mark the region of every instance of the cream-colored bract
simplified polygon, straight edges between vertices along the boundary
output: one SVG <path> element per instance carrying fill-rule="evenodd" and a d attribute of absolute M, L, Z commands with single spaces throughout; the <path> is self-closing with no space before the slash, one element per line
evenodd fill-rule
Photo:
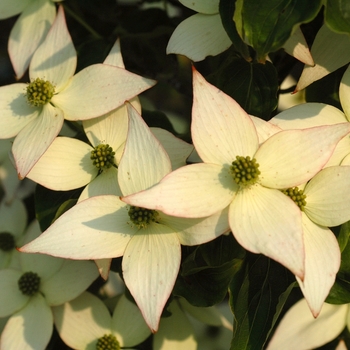
<path fill-rule="evenodd" d="M 38 107 L 34 107 L 28 104 L 25 94 L 26 84 L 19 83 L 0 87 L 0 107 L 2 111 L 2 117 L 0 121 L 0 138 L 8 138 L 15 137 L 12 150 L 19 178 L 24 178 L 53 141 L 61 129 L 64 119 L 73 120 L 85 120 L 95 118 L 105 114 L 123 105 L 125 101 L 131 99 L 143 91 L 153 86 L 155 82 L 132 73 L 124 69 L 106 64 L 95 64 L 84 69 L 74 75 L 77 59 L 74 47 L 66 25 L 63 8 L 60 7 L 56 18 L 44 41 L 36 51 L 30 63 L 29 74 L 31 80 L 38 78 L 47 80 L 55 86 L 55 93 L 50 102 Z"/>
<path fill-rule="evenodd" d="M 284 265 L 300 278 L 304 279 L 305 265 L 305 257 L 302 222 L 300 210 L 291 200 L 281 193 L 280 189 L 293 187 L 306 182 L 321 170 L 333 152 L 339 140 L 349 133 L 350 129 L 347 123 L 302 130 L 279 131 L 275 133 L 260 145 L 256 129 L 251 119 L 235 101 L 214 86 L 210 85 L 195 69 L 193 75 L 194 99 L 192 113 L 192 136 L 195 148 L 204 163 L 191 165 L 179 169 L 164 177 L 159 184 L 147 190 L 122 198 L 129 204 L 162 211 L 166 214 L 190 218 L 207 216 L 229 207 L 229 220 L 231 229 L 238 242 L 249 251 L 266 255 Z M 247 188 L 239 188 L 232 178 L 229 168 L 236 156 L 249 156 L 257 160 L 261 174 L 257 183 Z"/>
<path fill-rule="evenodd" d="M 181 256 L 181 245 L 198 245 L 209 241 L 228 231 L 228 221 L 227 210 L 220 211 L 208 218 L 190 219 L 171 217 L 159 211 L 157 220 L 144 228 L 140 228 L 133 223 L 128 214 L 129 206 L 116 196 L 107 195 L 90 198 L 82 201 L 61 216 L 37 239 L 19 249 L 26 252 L 38 252 L 73 259 L 107 259 L 123 256 L 122 266 L 124 279 L 150 329 L 154 332 L 158 329 L 159 321 L 164 307 L 172 291 L 179 271 Z M 162 145 L 155 137 L 135 109 L 128 102 L 129 125 L 125 149 L 118 168 L 118 178 L 120 189 L 124 195 L 135 193 L 153 186 L 172 170 L 170 160 Z"/>

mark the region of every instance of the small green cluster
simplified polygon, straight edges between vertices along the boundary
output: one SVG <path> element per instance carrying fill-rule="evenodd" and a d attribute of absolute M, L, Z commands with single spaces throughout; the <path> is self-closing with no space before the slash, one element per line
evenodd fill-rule
<path fill-rule="evenodd" d="M 32 272 L 26 272 L 19 278 L 18 283 L 19 288 L 23 295 L 31 296 L 33 295 L 39 291 L 40 282 L 40 278 L 36 273 Z"/>
<path fill-rule="evenodd" d="M 97 146 L 96 146 L 92 152 L 91 150 L 91 154 L 90 158 L 93 162 L 93 166 L 94 164 L 99 170 L 107 169 L 115 165 L 114 160 L 115 153 L 112 148 L 107 144 L 101 144 Z"/>
<path fill-rule="evenodd" d="M 0 250 L 5 251 L 10 251 L 14 249 L 15 247 L 15 241 L 14 237 L 11 233 L 5 232 L 1 232 L 0 235 Z"/>
<path fill-rule="evenodd" d="M 136 226 L 140 228 L 144 228 L 152 222 L 156 221 L 158 216 L 158 212 L 157 211 L 143 208 L 134 206 L 131 206 L 128 212 L 129 216 L 131 220 Z"/>
<path fill-rule="evenodd" d="M 107 335 L 107 334 L 102 337 L 98 339 L 96 346 L 96 350 L 120 350 L 120 346 L 118 341 L 114 335 L 111 334 Z"/>
<path fill-rule="evenodd" d="M 244 186 L 248 186 L 256 183 L 259 177 L 260 173 L 259 169 L 259 165 L 256 161 L 254 157 L 252 160 L 249 156 L 245 157 L 241 156 L 237 156 L 235 161 L 233 161 L 230 170 L 233 178 L 237 185 Z"/>
<path fill-rule="evenodd" d="M 289 197 L 297 204 L 301 211 L 302 209 L 302 212 L 306 204 L 306 196 L 303 191 L 304 190 L 299 190 L 299 188 L 298 187 L 294 187 L 288 189 L 282 190 L 282 194 L 283 193 Z"/>
<path fill-rule="evenodd" d="M 26 96 L 29 103 L 33 106 L 38 107 L 50 102 L 55 92 L 55 89 L 53 85 L 48 81 L 38 78 L 35 79 L 35 80 L 28 84 L 27 88 L 26 89 Z"/>

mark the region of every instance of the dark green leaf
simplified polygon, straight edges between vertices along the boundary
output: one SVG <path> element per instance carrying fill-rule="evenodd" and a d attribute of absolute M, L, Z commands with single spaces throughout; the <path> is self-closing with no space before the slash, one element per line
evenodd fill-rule
<path fill-rule="evenodd" d="M 326 300 L 327 303 L 334 304 L 343 304 L 350 303 L 350 282 L 337 278 L 332 288 L 331 289 L 329 294 Z"/>
<path fill-rule="evenodd" d="M 350 230 L 350 221 L 348 221 L 341 226 L 340 232 L 337 238 L 338 242 L 341 252 L 343 252 L 347 245 L 349 240 Z"/>
<path fill-rule="evenodd" d="M 245 42 L 250 44 L 256 50 L 258 62 L 264 62 L 268 54 L 281 48 L 291 35 L 294 27 L 299 24 L 308 22 L 315 18 L 321 7 L 322 1 L 318 0 L 304 1 L 306 0 L 238 0 L 236 6 L 235 20 L 238 25 L 238 30 Z"/>
<path fill-rule="evenodd" d="M 44 231 L 47 229 L 58 216 L 56 215 L 59 209 L 63 214 L 63 211 L 69 209 L 73 202 L 77 200 L 82 190 L 82 188 L 70 191 L 53 191 L 37 184 L 35 195 L 35 206 L 36 216 L 39 222 L 41 230 Z"/>
<path fill-rule="evenodd" d="M 235 317 L 233 326 L 234 330 L 233 339 L 231 345 L 231 350 L 261 350 L 263 347 L 280 313 L 285 302 L 295 283 L 294 276 L 281 265 L 261 255 L 255 255 L 249 254 L 245 260 L 244 265 L 231 281 L 230 286 L 230 302 L 231 308 Z"/>
<path fill-rule="evenodd" d="M 324 103 L 332 105 L 337 108 L 341 109 L 341 106 L 339 98 L 339 85 L 345 71 L 346 67 L 342 67 L 329 74 L 321 79 L 314 82 L 305 89 L 305 98 L 306 102 L 315 102 Z"/>
<path fill-rule="evenodd" d="M 185 257 L 174 290 L 174 295 L 185 297 L 192 305 L 203 307 L 211 306 L 222 301 L 227 294 L 228 286 L 230 281 L 234 275 L 239 269 L 245 252 L 238 244 L 231 234 L 227 236 L 220 236 L 215 240 L 197 247 L 189 254 Z"/>
<path fill-rule="evenodd" d="M 326 301 L 333 304 L 337 304 L 350 303 L 350 246 L 349 235 L 350 223 L 348 222 L 343 224 L 341 228 L 340 233 L 338 236 L 338 241 L 342 243 L 340 246 L 342 251 L 341 256 L 341 265 L 339 270 L 337 276 L 335 283 L 332 288 Z"/>
<path fill-rule="evenodd" d="M 220 0 L 219 11 L 221 18 L 223 26 L 231 40 L 236 51 L 240 53 L 242 57 L 248 61 L 252 60 L 251 59 L 248 47 L 241 38 L 238 33 L 236 27 L 234 20 L 233 22 L 233 17 L 235 9 L 235 0 Z"/>
<path fill-rule="evenodd" d="M 331 0 L 327 0 L 325 8 L 325 20 L 328 26 L 334 31 L 340 33 L 350 33 L 350 4 L 349 0 L 336 0 L 338 1 Z"/>
<path fill-rule="evenodd" d="M 275 67 L 269 61 L 264 64 L 256 63 L 250 63 L 242 59 L 236 58 L 229 64 L 216 73 L 215 80 L 213 76 L 208 77 L 209 81 L 213 82 L 216 86 L 236 100 L 245 111 L 250 114 L 268 120 L 271 118 L 272 111 L 276 108 L 277 104 L 278 79 Z"/>

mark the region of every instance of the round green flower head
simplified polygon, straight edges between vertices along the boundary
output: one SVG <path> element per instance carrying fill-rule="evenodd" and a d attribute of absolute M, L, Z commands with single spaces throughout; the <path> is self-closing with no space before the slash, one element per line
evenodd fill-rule
<path fill-rule="evenodd" d="M 140 228 L 144 228 L 148 226 L 151 222 L 155 222 L 156 221 L 158 216 L 158 212 L 157 211 L 143 208 L 134 206 L 131 206 L 128 212 L 129 216 L 131 220 L 136 226 Z"/>
<path fill-rule="evenodd" d="M 297 204 L 301 211 L 302 209 L 302 212 L 306 204 L 306 196 L 303 191 L 304 190 L 299 190 L 299 188 L 298 187 L 294 187 L 288 189 L 282 190 L 282 194 L 283 193 L 289 197 Z"/>
<path fill-rule="evenodd" d="M 38 78 L 35 79 L 35 80 L 28 84 L 27 88 L 26 89 L 26 96 L 29 103 L 33 106 L 38 107 L 50 102 L 55 92 L 55 89 L 53 85 L 48 81 Z"/>
<path fill-rule="evenodd" d="M 40 278 L 36 273 L 32 272 L 27 272 L 22 275 L 18 281 L 18 285 L 21 292 L 25 295 L 31 296 L 38 292 L 39 290 L 40 282 Z"/>
<path fill-rule="evenodd" d="M 234 180 L 238 185 L 243 186 L 248 186 L 256 183 L 259 177 L 260 173 L 259 168 L 258 170 L 259 165 L 256 161 L 254 157 L 252 160 L 249 156 L 245 157 L 241 156 L 237 156 L 235 161 L 233 161 L 231 166 L 230 171 Z"/>
<path fill-rule="evenodd" d="M 101 144 L 94 148 L 94 149 L 91 153 L 90 159 L 93 161 L 93 165 L 95 165 L 99 170 L 107 169 L 115 165 L 114 160 L 115 153 L 112 148 L 107 144 Z"/>
<path fill-rule="evenodd" d="M 14 237 L 11 233 L 5 232 L 1 232 L 0 235 L 0 250 L 5 251 L 10 251 L 14 249 L 15 247 L 15 241 Z"/>
<path fill-rule="evenodd" d="M 96 346 L 96 350 L 120 350 L 120 346 L 119 343 L 114 335 L 111 334 L 107 335 L 107 334 L 102 337 L 98 339 Z"/>

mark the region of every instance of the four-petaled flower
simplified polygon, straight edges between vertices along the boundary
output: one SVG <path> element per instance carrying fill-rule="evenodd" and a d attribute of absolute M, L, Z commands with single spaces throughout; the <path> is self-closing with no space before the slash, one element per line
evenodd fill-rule
<path fill-rule="evenodd" d="M 346 123 L 302 130 L 279 131 L 259 146 L 259 142 L 256 129 L 249 115 L 231 98 L 215 87 L 211 85 L 194 69 L 193 79 L 194 99 L 192 113 L 192 135 L 194 146 L 204 163 L 185 166 L 164 177 L 159 184 L 149 189 L 123 198 L 126 203 L 155 210 L 160 210 L 169 215 L 191 218 L 208 216 L 226 208 L 229 210 L 229 221 L 232 232 L 239 243 L 248 250 L 255 253 L 261 253 L 281 263 L 303 281 L 305 270 L 305 258 L 302 223 L 300 210 L 291 199 L 284 195 L 280 190 L 297 186 L 306 182 L 319 172 L 330 157 L 336 145 L 350 130 L 350 126 Z"/>
<path fill-rule="evenodd" d="M 0 88 L 0 108 L 2 112 L 0 120 L 0 138 L 10 138 L 16 136 L 13 145 L 12 150 L 19 178 L 24 178 L 53 141 L 61 129 L 64 119 L 71 120 L 87 120 L 103 115 L 121 106 L 125 101 L 134 97 L 146 89 L 154 85 L 154 81 L 143 78 L 124 69 L 105 64 L 97 64 L 89 66 L 73 76 L 75 71 L 77 58 L 71 38 L 67 29 L 62 6 L 60 7 L 56 18 L 45 40 L 36 51 L 30 63 L 29 74 L 31 81 L 28 85 L 20 83 L 8 85 Z"/>
<path fill-rule="evenodd" d="M 116 196 L 107 195 L 93 197 L 80 202 L 55 221 L 40 237 L 21 248 L 22 252 L 37 252 L 74 259 L 103 259 L 123 256 L 122 267 L 124 280 L 140 309 L 148 325 L 153 332 L 157 330 L 162 311 L 172 291 L 180 267 L 181 253 L 180 244 L 195 245 L 207 242 L 228 231 L 227 208 L 208 218 L 192 219 L 177 218 L 157 211 L 127 205 Z M 128 103 L 129 125 L 127 139 L 124 152 L 118 168 L 119 185 L 123 195 L 128 195 L 151 187 L 157 183 L 167 174 L 171 172 L 171 163 L 166 152 L 134 108 Z"/>
<path fill-rule="evenodd" d="M 8 44 L 9 55 L 18 80 L 20 79 L 24 74 L 30 62 L 31 57 L 37 48 L 44 40 L 56 16 L 55 0 L 2 0 L 0 6 L 0 19 L 5 19 L 20 14 L 20 15 L 11 31 Z"/>
<path fill-rule="evenodd" d="M 1 335 L 0 344 L 1 349 L 29 349 L 44 350 L 50 340 L 53 329 L 53 321 L 52 306 L 57 306 L 75 298 L 83 292 L 98 277 L 98 271 L 92 262 L 86 261 L 74 261 L 61 259 L 39 254 L 18 254 L 18 266 L 0 270 L 1 287 L 0 300 L 0 317 L 10 316 Z M 33 240 L 41 233 L 38 222 L 33 222 L 29 227 L 26 233 L 26 241 Z"/>

